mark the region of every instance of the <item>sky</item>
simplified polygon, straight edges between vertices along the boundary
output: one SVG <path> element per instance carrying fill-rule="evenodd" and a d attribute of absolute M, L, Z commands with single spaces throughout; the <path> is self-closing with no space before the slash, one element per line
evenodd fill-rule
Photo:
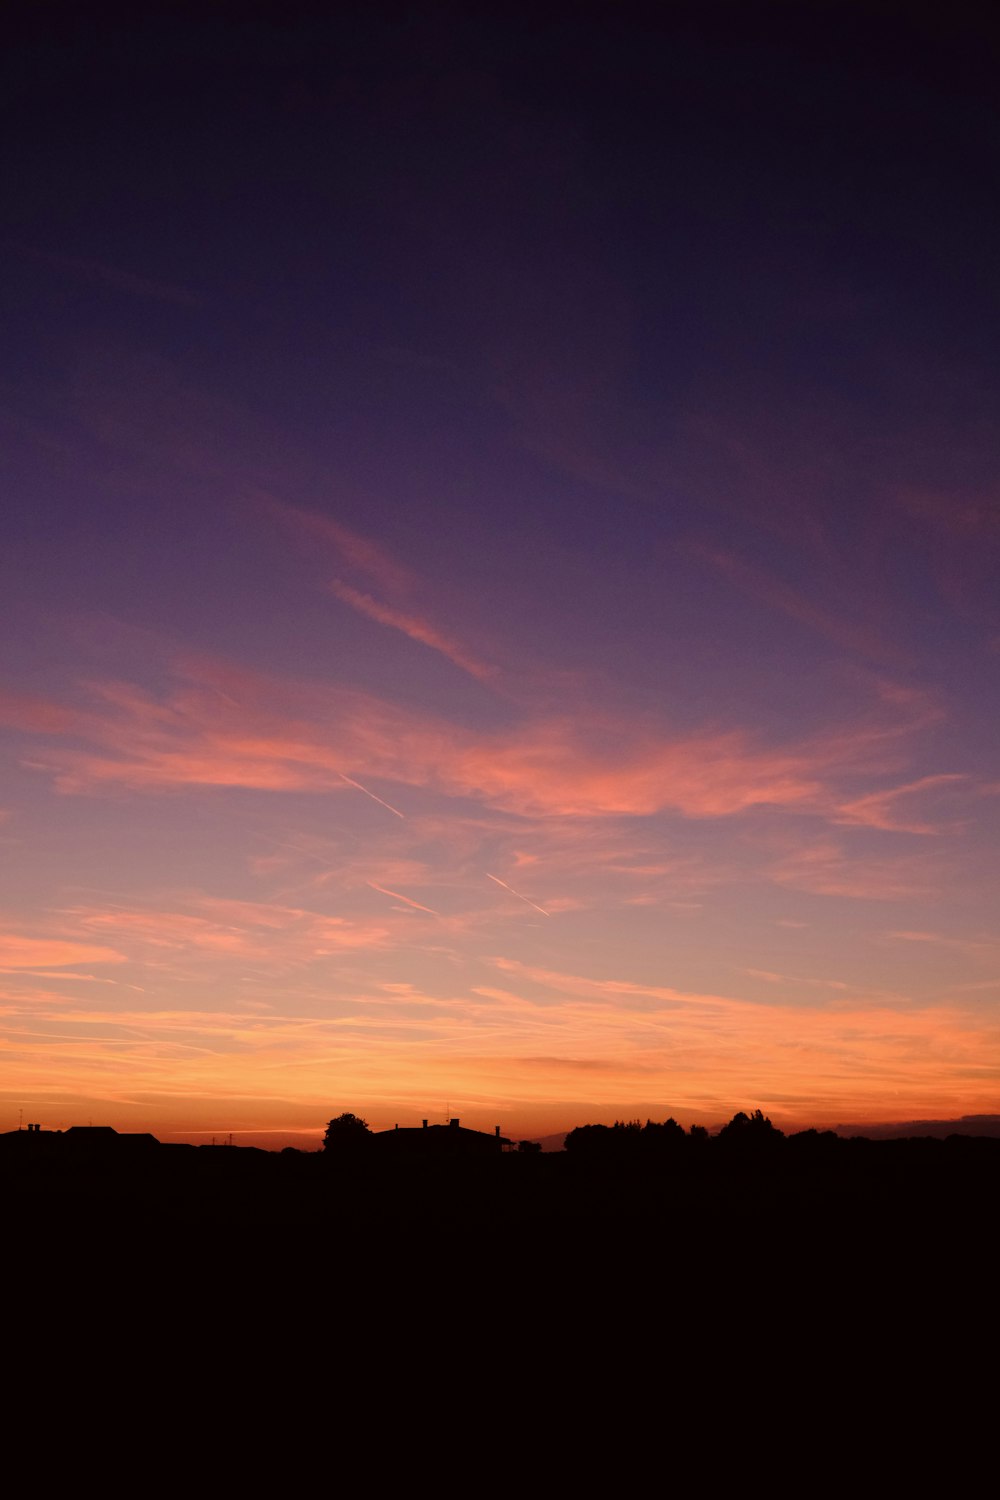
<path fill-rule="evenodd" d="M 1000 1112 L 998 294 L 996 32 L 959 7 L 926 20 L 912 6 L 672 5 L 651 21 L 630 5 L 516 8 L 247 5 L 39 9 L 4 25 L 0 399 L 0 1129 L 96 1123 L 177 1138 L 313 1144 L 329 1117 L 349 1109 L 379 1128 L 449 1119 L 518 1137 L 623 1117 L 714 1124 L 759 1107 L 784 1129 Z"/>

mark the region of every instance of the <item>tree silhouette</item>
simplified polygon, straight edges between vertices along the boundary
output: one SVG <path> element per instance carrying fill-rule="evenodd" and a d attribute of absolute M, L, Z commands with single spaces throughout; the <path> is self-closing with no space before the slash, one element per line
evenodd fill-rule
<path fill-rule="evenodd" d="M 325 1152 L 334 1153 L 356 1150 L 364 1146 L 370 1139 L 370 1128 L 367 1122 L 351 1112 L 346 1112 L 329 1121 L 324 1137 L 323 1148 Z"/>
<path fill-rule="evenodd" d="M 659 1155 L 675 1154 L 687 1148 L 687 1137 L 683 1129 L 674 1118 L 670 1117 L 666 1121 L 659 1123 L 648 1120 L 642 1132 L 641 1146 L 645 1153 Z"/>
<path fill-rule="evenodd" d="M 579 1158 L 614 1157 L 619 1160 L 634 1160 L 640 1157 L 676 1155 L 686 1149 L 688 1139 L 682 1127 L 672 1117 L 661 1123 L 647 1120 L 644 1126 L 638 1119 L 616 1122 L 611 1126 L 599 1124 L 580 1126 L 569 1132 L 564 1141 L 564 1149 Z"/>
<path fill-rule="evenodd" d="M 728 1147 L 734 1147 L 740 1150 L 755 1151 L 772 1147 L 785 1140 L 783 1132 L 775 1127 L 759 1108 L 749 1115 L 740 1110 L 720 1131 L 717 1140 Z"/>

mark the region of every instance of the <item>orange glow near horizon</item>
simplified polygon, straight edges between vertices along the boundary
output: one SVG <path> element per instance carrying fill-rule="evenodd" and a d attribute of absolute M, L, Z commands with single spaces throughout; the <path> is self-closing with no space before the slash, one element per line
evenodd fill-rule
<path fill-rule="evenodd" d="M 506 723 L 477 730 L 351 687 L 263 675 L 218 659 L 165 657 L 161 690 L 92 678 L 65 702 L 9 695 L 0 714 L 24 738 L 23 774 L 47 791 L 68 856 L 86 869 L 91 806 L 132 861 L 135 828 L 144 827 L 150 872 L 184 823 L 183 868 L 224 872 L 208 884 L 143 876 L 144 889 L 104 895 L 78 877 L 43 910 L 10 911 L 0 938 L 0 1045 L 8 1126 L 21 1108 L 54 1127 L 90 1119 L 170 1137 L 312 1138 L 332 1114 L 350 1108 L 379 1129 L 447 1112 L 518 1137 L 636 1116 L 718 1126 L 740 1108 L 762 1108 L 782 1129 L 991 1113 L 998 1099 L 1000 1028 L 990 1001 L 1000 948 L 969 911 L 941 913 L 939 848 L 962 837 L 988 789 L 959 773 L 912 774 L 912 746 L 940 717 L 924 695 L 863 679 L 859 702 L 829 730 L 770 747 L 746 728 L 690 732 L 567 697 L 554 716 L 544 682 L 514 705 L 501 693 Z M 403 629 L 402 636 L 459 664 L 453 640 Z M 284 799 L 305 797 L 312 812 L 287 819 Z"/>
<path fill-rule="evenodd" d="M 143 987 L 107 974 L 49 971 L 45 990 L 9 983 L 0 991 L 7 1099 L 20 1099 L 52 1129 L 96 1117 L 121 1129 L 147 1129 L 166 1138 L 204 1138 L 208 1132 L 307 1134 L 321 1129 L 329 1115 L 349 1107 L 380 1129 L 450 1112 L 483 1129 L 497 1123 L 516 1136 L 553 1133 L 581 1123 L 673 1115 L 684 1123 L 721 1124 L 740 1107 L 762 1107 L 783 1129 L 988 1113 L 994 1099 L 999 1032 L 968 997 L 915 1009 L 895 997 L 850 995 L 837 986 L 808 1008 L 569 974 L 496 957 L 482 964 L 486 981 L 447 998 L 405 983 L 385 983 L 345 1000 L 334 1018 L 300 992 L 301 1013 L 247 997 L 231 1009 L 146 1009 L 136 999 Z M 330 920 L 295 908 L 281 927 L 273 910 L 220 902 L 214 918 L 172 914 L 76 913 L 79 929 L 111 931 L 161 956 L 146 961 L 167 971 L 201 953 L 224 966 L 288 962 L 297 948 L 326 957 Z M 94 1000 L 106 984 L 132 994 L 111 1006 Z M 43 950 L 48 962 L 66 962 L 71 943 Z M 137 972 L 120 954 L 114 953 L 114 975 Z M 768 974 L 764 983 L 781 992 L 782 976 Z M 352 934 L 339 951 L 353 953 Z"/>

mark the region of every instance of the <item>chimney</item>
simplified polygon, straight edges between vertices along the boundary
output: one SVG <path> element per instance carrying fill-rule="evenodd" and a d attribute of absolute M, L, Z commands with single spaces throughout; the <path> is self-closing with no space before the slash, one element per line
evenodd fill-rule
<path fill-rule="evenodd" d="M 495 1135 L 499 1140 L 501 1133 L 501 1128 L 499 1124 L 495 1128 Z"/>
<path fill-rule="evenodd" d="M 428 1120 L 423 1118 L 422 1123 L 422 1127 L 427 1130 L 428 1127 Z"/>
<path fill-rule="evenodd" d="M 450 1118 L 449 1121 L 449 1127 L 455 1129 L 459 1128 L 460 1122 L 458 1118 Z"/>

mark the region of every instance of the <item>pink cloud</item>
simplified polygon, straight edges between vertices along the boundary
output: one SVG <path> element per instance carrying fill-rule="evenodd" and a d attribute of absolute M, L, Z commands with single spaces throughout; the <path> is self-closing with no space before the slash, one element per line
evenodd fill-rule
<path fill-rule="evenodd" d="M 84 963 L 118 963 L 123 961 L 124 955 L 113 948 L 51 938 L 34 938 L 12 933 L 2 933 L 0 937 L 0 969 L 8 971 L 51 969 Z"/>
<path fill-rule="evenodd" d="M 873 629 L 853 619 L 832 612 L 733 553 L 711 548 L 699 543 L 691 543 L 692 550 L 734 583 L 742 592 L 785 614 L 842 648 L 875 661 L 902 663 L 907 655 Z"/>
<path fill-rule="evenodd" d="M 981 1058 L 995 1056 L 1000 1034 L 994 1020 L 973 1008 L 914 1005 L 909 999 L 860 993 L 789 1011 L 788 1007 L 609 978 L 597 979 L 549 970 L 511 960 L 495 960 L 502 972 L 551 996 L 533 1002 L 562 1040 L 561 1051 L 632 1060 L 660 1068 L 672 1103 L 692 1102 L 698 1088 L 724 1099 L 735 1086 L 780 1097 L 784 1090 L 807 1094 L 815 1123 L 824 1104 L 835 1111 L 844 1097 L 866 1097 L 884 1113 L 899 1098 L 953 1097 L 962 1100 L 985 1099 L 1000 1072 L 993 1064 L 982 1072 Z M 479 991 L 507 1005 L 509 991 Z"/>
<path fill-rule="evenodd" d="M 967 779 L 963 774 L 950 773 L 923 777 L 904 785 L 872 793 L 842 805 L 836 821 L 890 831 L 929 835 L 954 831 L 954 825 L 947 826 L 931 823 L 908 814 L 896 806 L 900 799 L 907 801 L 912 798 Z"/>
<path fill-rule="evenodd" d="M 501 812 L 547 819 L 635 817 L 671 810 L 694 818 L 722 818 L 762 807 L 841 816 L 846 805 L 860 819 L 866 799 L 845 803 L 836 780 L 885 769 L 900 762 L 900 738 L 912 729 L 912 717 L 883 718 L 785 747 L 769 747 L 739 728 L 680 735 L 661 725 L 581 712 L 571 717 L 524 717 L 499 730 L 479 731 L 339 686 L 282 681 L 213 661 L 189 660 L 178 664 L 169 692 L 158 698 L 127 683 L 91 684 L 94 707 L 86 713 L 35 700 L 0 702 L 0 720 L 57 741 L 48 751 L 32 754 L 30 765 L 51 771 L 60 790 L 79 792 L 117 785 L 150 791 L 181 787 L 244 787 L 268 791 L 357 789 L 399 815 L 401 810 L 370 787 L 373 779 L 475 800 Z M 57 744 L 69 735 L 86 743 L 82 750 Z M 925 778 L 909 788 L 935 786 L 944 778 Z"/>
<path fill-rule="evenodd" d="M 651 985 L 615 979 L 595 979 L 543 968 L 498 956 L 493 962 L 501 971 L 517 975 L 532 983 L 558 993 L 566 993 L 580 1000 L 621 1000 L 631 998 L 641 1001 L 656 1001 L 672 1007 L 677 1004 L 708 1004 L 725 1009 L 734 1006 L 741 1009 L 746 1003 L 733 997 L 686 992 L 669 986 Z"/>
<path fill-rule="evenodd" d="M 171 961 L 193 954 L 220 959 L 236 958 L 269 962 L 302 962 L 358 950 L 370 951 L 383 945 L 390 935 L 386 927 L 302 908 L 262 903 L 194 896 L 187 902 L 195 911 L 159 910 L 149 908 L 71 909 L 63 914 L 67 925 L 77 932 L 110 935 L 139 961 L 169 966 Z"/>
<path fill-rule="evenodd" d="M 947 934 L 924 930 L 893 930 L 885 934 L 887 939 L 910 943 L 931 944 L 956 952 L 973 959 L 986 959 L 992 962 L 1000 957 L 1000 938 L 990 935 L 976 937 L 964 935 Z"/>
<path fill-rule="evenodd" d="M 973 496 L 934 491 L 922 491 L 911 489 L 898 494 L 899 506 L 909 515 L 959 540 L 987 540 L 1000 537 L 1000 507 L 995 494 L 982 494 Z"/>
<path fill-rule="evenodd" d="M 853 987 L 843 981 L 801 976 L 792 976 L 782 973 L 749 967 L 740 970 L 748 976 L 763 979 L 766 983 L 828 989 L 845 993 Z"/>
<path fill-rule="evenodd" d="M 174 912 L 136 911 L 117 910 L 105 912 L 78 912 L 68 914 L 76 917 L 80 927 L 89 931 L 114 934 L 120 939 L 135 939 L 142 944 L 171 950 L 204 949 L 218 953 L 236 953 L 245 951 L 245 937 L 242 933 L 195 916 Z"/>
<path fill-rule="evenodd" d="M 328 517 L 267 499 L 263 503 L 270 513 L 312 542 L 318 539 L 332 547 L 351 569 L 376 583 L 384 594 L 393 599 L 412 593 L 420 582 L 412 571 L 400 565 L 379 545 Z M 499 676 L 497 667 L 481 659 L 454 635 L 441 629 L 423 615 L 388 604 L 336 577 L 329 584 L 330 592 L 341 602 L 365 617 L 441 654 L 462 670 L 484 683 Z"/>
<path fill-rule="evenodd" d="M 412 614 L 406 614 L 381 604 L 370 596 L 352 588 L 338 580 L 333 580 L 330 585 L 331 592 L 339 599 L 353 609 L 380 624 L 399 631 L 407 637 L 440 653 L 464 671 L 481 681 L 487 681 L 497 675 L 496 668 L 477 659 L 459 642 L 443 633 L 426 621 Z"/>
<path fill-rule="evenodd" d="M 469 742 L 448 768 L 458 786 L 510 810 L 563 815 L 649 814 L 669 808 L 700 817 L 724 816 L 762 805 L 793 806 L 814 803 L 823 785 L 807 753 L 760 750 L 738 731 L 680 739 L 660 738 L 632 727 L 614 754 L 595 749 L 585 724 L 561 720 L 534 722 L 500 740 Z"/>
<path fill-rule="evenodd" d="M 997 1027 L 978 1005 L 929 1007 L 841 998 L 798 1010 L 611 977 L 590 978 L 505 959 L 498 966 L 509 988 L 481 985 L 453 998 L 394 984 L 326 997 L 328 1012 L 257 1014 L 229 1004 L 210 1014 L 168 1005 L 118 1010 L 57 1003 L 41 1019 L 13 1000 L 4 1034 L 5 1073 L 16 1098 L 100 1099 L 102 1116 L 114 1123 L 142 1111 L 143 1127 L 161 1131 L 219 1120 L 234 1129 L 328 1117 L 330 1080 L 378 1126 L 428 1113 L 428 1101 L 448 1098 L 462 1117 L 519 1120 L 545 1116 L 557 1126 L 614 1115 L 616 1100 L 659 1115 L 665 1108 L 683 1119 L 723 1120 L 748 1099 L 759 1099 L 782 1124 L 821 1123 L 860 1111 L 868 1118 L 921 1113 L 930 1099 L 969 1113 L 984 1105 L 996 1085 Z M 650 1106 L 637 1102 L 635 1078 L 650 1078 Z M 587 1076 L 601 1080 L 596 1099 Z"/>
<path fill-rule="evenodd" d="M 0 723 L 28 732 L 60 735 L 71 734 L 85 726 L 85 720 L 76 711 L 53 702 L 23 695 L 0 691 Z"/>
<path fill-rule="evenodd" d="M 261 502 L 270 514 L 311 542 L 319 540 L 335 550 L 343 560 L 359 573 L 371 579 L 392 596 L 407 593 L 415 584 L 415 575 L 376 543 L 327 516 L 268 499 Z"/>
<path fill-rule="evenodd" d="M 779 885 L 823 895 L 846 897 L 859 900 L 892 900 L 922 898 L 933 892 L 946 873 L 938 860 L 932 865 L 915 856 L 879 856 L 868 851 L 852 850 L 833 838 L 822 838 L 797 845 L 767 867 L 767 877 Z"/>

